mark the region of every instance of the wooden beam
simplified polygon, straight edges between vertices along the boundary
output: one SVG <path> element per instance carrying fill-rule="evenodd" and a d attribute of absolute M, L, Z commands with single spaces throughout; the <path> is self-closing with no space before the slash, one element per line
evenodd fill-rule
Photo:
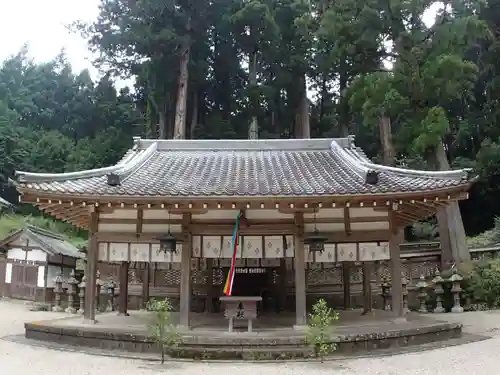
<path fill-rule="evenodd" d="M 139 209 L 137 210 L 136 229 L 136 234 L 138 234 L 142 233 L 143 227 L 143 221 L 144 223 L 143 214 L 144 214 L 143 209 Z"/>
<path fill-rule="evenodd" d="M 294 219 L 247 219 L 248 226 L 270 224 L 268 225 L 281 224 L 285 225 L 294 223 Z M 198 219 L 194 218 L 191 222 L 197 225 L 234 225 L 234 219 Z M 349 224 L 348 224 L 350 228 L 350 223 L 361 223 L 384 222 L 388 222 L 388 216 L 356 217 L 350 217 L 348 214 Z M 306 224 L 319 223 L 317 224 L 324 223 L 328 224 L 333 223 L 345 223 L 345 218 L 315 218 L 304 218 L 304 223 Z M 142 225 L 153 224 L 164 224 L 179 225 L 183 224 L 182 219 L 142 219 Z M 136 224 L 138 219 L 116 218 L 102 218 L 99 223 L 106 224 Z"/>
<path fill-rule="evenodd" d="M 86 196 L 72 196 L 51 192 L 33 191 L 28 189 L 18 188 L 21 194 L 21 201 L 25 203 L 68 203 L 81 206 L 97 204 L 109 207 L 127 207 L 157 209 L 163 209 L 171 207 L 177 209 L 229 209 L 274 208 L 300 210 L 308 209 L 316 205 L 321 208 L 340 208 L 346 205 L 353 207 L 373 207 L 384 206 L 391 202 L 409 202 L 417 200 L 421 201 L 444 202 L 454 200 L 467 199 L 469 183 L 455 188 L 422 192 L 402 192 L 383 196 L 367 195 L 356 196 L 306 197 L 234 197 L 230 198 L 204 197 L 176 197 L 168 198 L 160 196 L 128 196 L 118 197 L 90 195 Z"/>
<path fill-rule="evenodd" d="M 390 234 L 389 230 L 375 230 L 373 231 L 355 231 L 348 235 L 343 231 L 333 232 L 322 232 L 322 235 L 325 235 L 328 243 L 345 243 L 368 242 L 381 242 L 388 241 Z M 166 234 L 162 232 L 148 233 L 142 233 L 138 236 L 133 232 L 98 232 L 97 235 L 100 242 L 120 242 L 143 243 L 158 243 L 158 237 Z M 286 233 L 281 230 L 275 231 L 269 231 L 266 233 L 257 231 L 250 234 L 263 236 L 270 235 L 283 235 L 287 234 L 292 235 L 295 228 L 294 226 L 291 232 Z M 202 234 L 192 231 L 192 235 L 226 235 L 230 236 L 234 228 L 227 227 L 228 231 L 219 233 L 208 233 Z M 174 233 L 174 235 L 182 235 L 179 233 Z"/>
<path fill-rule="evenodd" d="M 350 215 L 350 211 L 349 207 L 344 207 L 344 219 L 343 217 L 345 233 L 349 235 L 352 232 L 351 227 L 351 223 L 352 221 Z M 387 217 L 384 217 L 386 218 L 382 221 L 387 221 Z"/>

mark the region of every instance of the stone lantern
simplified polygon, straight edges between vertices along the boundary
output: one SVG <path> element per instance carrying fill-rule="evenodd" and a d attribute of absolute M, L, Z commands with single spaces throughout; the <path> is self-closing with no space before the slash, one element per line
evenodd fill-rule
<path fill-rule="evenodd" d="M 78 285 L 79 289 L 79 295 L 78 293 L 79 299 L 79 310 L 77 311 L 79 314 L 83 314 L 84 312 L 84 307 L 85 303 L 84 302 L 85 298 L 86 280 L 86 276 L 84 275 L 80 284 Z"/>
<path fill-rule="evenodd" d="M 444 291 L 442 286 L 444 282 L 444 279 L 442 278 L 438 269 L 436 269 L 435 276 L 433 280 L 432 281 L 434 284 L 434 292 L 436 296 L 436 306 L 434 310 L 432 311 L 435 313 L 443 313 L 446 311 L 445 310 L 442 303 L 443 301 L 443 297 Z"/>
<path fill-rule="evenodd" d="M 409 312 L 408 301 L 408 286 L 409 282 L 404 272 L 402 272 L 401 275 L 402 292 L 403 306 L 403 313 L 405 314 Z"/>
<path fill-rule="evenodd" d="M 54 291 L 55 297 L 55 303 L 53 308 L 52 309 L 53 312 L 61 312 L 64 310 L 61 306 L 61 296 L 63 292 L 62 283 L 63 285 L 62 272 L 59 268 L 56 274 L 56 275 L 56 276 L 53 281 L 54 281 L 55 285 Z"/>
<path fill-rule="evenodd" d="M 102 288 L 104 284 L 100 277 L 101 277 L 100 271 L 98 269 L 96 272 L 96 311 L 99 312 L 100 300 Z"/>
<path fill-rule="evenodd" d="M 391 310 L 391 290 L 390 292 L 391 287 L 390 283 L 387 277 L 383 277 L 382 279 L 381 290 L 381 295 L 383 299 L 383 308 L 386 312 Z"/>
<path fill-rule="evenodd" d="M 112 280 L 110 280 L 106 285 L 106 290 L 109 297 L 108 304 L 106 311 L 109 312 L 114 311 L 114 301 L 115 295 L 116 283 Z"/>
<path fill-rule="evenodd" d="M 419 301 L 420 305 L 420 307 L 418 311 L 421 313 L 426 313 L 428 312 L 426 303 L 427 295 L 427 290 L 428 284 L 425 279 L 423 273 L 420 277 L 419 281 L 416 285 L 417 288 L 419 293 L 418 293 L 417 297 Z"/>
<path fill-rule="evenodd" d="M 452 291 L 453 296 L 454 304 L 451 310 L 452 313 L 460 313 L 464 312 L 464 308 L 461 306 L 460 301 L 460 294 L 462 291 L 461 285 L 461 281 L 464 280 L 462 276 L 458 274 L 457 268 L 453 268 L 451 278 L 450 276 L 449 280 L 452 284 L 451 293 Z"/>
<path fill-rule="evenodd" d="M 68 306 L 66 310 L 65 311 L 72 314 L 76 313 L 75 303 L 75 299 L 77 292 L 77 288 L 78 282 L 75 277 L 75 271 L 73 268 L 70 273 L 70 277 L 67 281 L 68 287 L 67 295 L 68 293 Z"/>

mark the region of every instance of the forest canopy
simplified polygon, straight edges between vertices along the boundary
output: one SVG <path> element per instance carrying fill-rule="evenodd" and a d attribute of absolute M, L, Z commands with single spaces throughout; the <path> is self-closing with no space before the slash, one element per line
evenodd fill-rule
<path fill-rule="evenodd" d="M 36 63 L 30 59 L 26 48 L 0 64 L 0 194 L 14 203 L 17 194 L 8 182 L 15 170 L 58 172 L 100 167 L 115 163 L 132 143 L 132 137 L 205 139 L 329 137 L 356 136 L 356 142 L 375 161 L 383 164 L 426 169 L 471 168 L 480 178 L 471 191 L 471 199 L 460 206 L 467 234 L 473 235 L 491 228 L 499 214 L 500 126 L 500 62 L 497 57 L 499 48 L 500 0 L 476 2 L 457 0 L 443 3 L 429 0 L 138 0 L 102 0 L 98 18 L 90 23 L 76 22 L 71 28 L 86 38 L 96 57 L 95 65 L 108 73 L 94 83 L 87 71 L 74 72 L 63 54 L 48 62 Z M 113 82 L 115 76 L 134 78 L 135 86 L 117 91 Z"/>

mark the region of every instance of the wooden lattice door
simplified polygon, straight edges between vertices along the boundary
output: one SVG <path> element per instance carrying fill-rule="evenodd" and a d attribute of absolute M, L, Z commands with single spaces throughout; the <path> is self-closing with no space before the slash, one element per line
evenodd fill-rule
<path fill-rule="evenodd" d="M 34 265 L 26 264 L 14 263 L 12 267 L 11 288 L 11 297 L 20 299 L 35 300 L 36 298 L 37 285 L 38 275 L 38 266 Z"/>

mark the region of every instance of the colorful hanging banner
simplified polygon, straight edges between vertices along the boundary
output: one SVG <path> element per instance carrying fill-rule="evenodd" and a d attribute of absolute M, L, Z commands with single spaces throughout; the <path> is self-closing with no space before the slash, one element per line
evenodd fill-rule
<path fill-rule="evenodd" d="M 223 292 L 227 296 L 232 296 L 232 291 L 234 279 L 236 259 L 238 246 L 239 236 L 239 224 L 241 215 L 241 211 L 237 216 L 232 238 L 232 246 L 233 252 L 232 256 L 231 265 L 227 277 Z"/>

